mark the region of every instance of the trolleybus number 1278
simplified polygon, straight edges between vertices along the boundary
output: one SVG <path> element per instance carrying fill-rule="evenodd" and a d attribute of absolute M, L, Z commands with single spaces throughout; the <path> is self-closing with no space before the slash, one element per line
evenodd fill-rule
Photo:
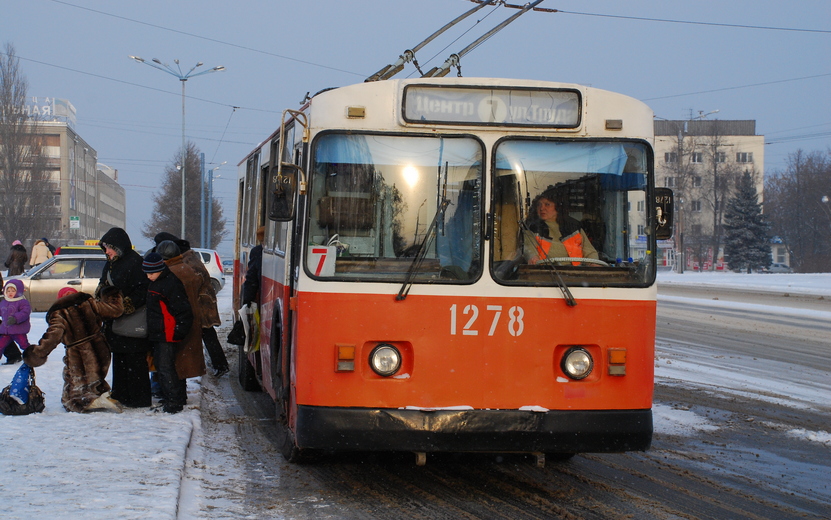
<path fill-rule="evenodd" d="M 522 307 L 518 306 L 513 306 L 508 309 L 507 316 L 507 329 L 509 334 L 516 337 L 522 335 L 524 328 L 524 311 Z M 470 335 L 475 336 L 479 334 L 479 330 L 475 326 L 480 314 L 478 306 L 472 304 L 465 305 L 462 311 L 462 315 L 466 316 L 470 316 L 461 331 L 461 335 Z M 486 305 L 486 311 L 492 313 L 492 317 L 488 331 L 488 336 L 493 336 L 498 328 L 503 311 L 503 306 L 499 305 Z M 457 319 L 458 309 L 457 304 L 450 305 L 450 335 L 457 335 Z"/>

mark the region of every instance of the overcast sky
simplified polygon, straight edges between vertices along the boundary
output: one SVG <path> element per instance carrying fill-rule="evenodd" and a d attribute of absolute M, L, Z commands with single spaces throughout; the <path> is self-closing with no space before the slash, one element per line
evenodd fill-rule
<path fill-rule="evenodd" d="M 237 163 L 279 125 L 279 116 L 284 108 L 298 108 L 306 93 L 362 81 L 475 4 L 465 0 L 268 0 L 231 2 L 227 0 L 143 0 L 139 2 L 64 0 L 0 0 L 0 44 L 13 43 L 32 96 L 68 99 L 77 110 L 77 131 L 98 153 L 98 161 L 119 170 L 119 180 L 127 190 L 128 232 L 140 248 L 148 245 L 139 232 L 153 208 L 150 198 L 158 189 L 165 168 L 181 148 L 181 87 L 178 78 L 129 59 L 129 54 L 170 63 L 179 58 L 185 72 L 201 60 L 204 69 L 222 65 L 228 70 L 189 79 L 186 86 L 186 134 L 204 153 L 211 169 L 221 164 L 214 186 L 232 230 L 235 207 L 234 181 Z M 694 2 L 587 0 L 545 0 L 539 6 L 562 12 L 528 12 L 461 60 L 463 76 L 524 78 L 579 83 L 624 93 L 647 102 L 659 118 L 684 119 L 719 110 L 707 118 L 757 120 L 756 133 L 766 136 L 765 164 L 767 173 L 785 168 L 788 155 L 799 149 L 827 151 L 831 145 L 831 5 L 827 0 L 772 1 L 764 0 L 699 0 Z M 422 49 L 416 56 L 424 71 L 439 64 L 517 11 L 504 7 L 488 7 Z M 412 64 L 396 77 L 418 77 Z M 228 258 L 234 247 L 226 240 L 219 251 Z"/>

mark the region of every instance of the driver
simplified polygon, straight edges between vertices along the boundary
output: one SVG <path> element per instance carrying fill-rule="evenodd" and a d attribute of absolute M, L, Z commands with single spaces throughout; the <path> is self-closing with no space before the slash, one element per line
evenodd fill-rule
<path fill-rule="evenodd" d="M 565 257 L 599 259 L 598 253 L 591 243 L 577 220 L 560 211 L 561 206 L 557 201 L 554 190 L 548 189 L 534 199 L 531 208 L 530 215 L 526 223 L 529 231 L 524 234 L 525 251 L 530 264 L 535 264 L 546 258 L 561 258 Z M 580 265 L 580 261 L 573 261 L 572 265 Z"/>

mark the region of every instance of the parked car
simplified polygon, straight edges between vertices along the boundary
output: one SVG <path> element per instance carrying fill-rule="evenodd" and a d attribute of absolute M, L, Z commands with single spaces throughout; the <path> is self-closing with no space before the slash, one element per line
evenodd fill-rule
<path fill-rule="evenodd" d="M 22 281 L 24 286 L 24 295 L 28 300 L 34 312 L 45 312 L 57 299 L 58 291 L 65 287 L 71 287 L 80 292 L 94 294 L 107 261 L 106 255 L 95 253 L 85 254 L 57 255 L 21 275 L 9 277 L 8 279 L 18 279 Z"/>
<path fill-rule="evenodd" d="M 223 272 L 226 274 L 233 274 L 234 270 L 234 261 L 232 260 L 224 260 L 223 262 L 222 260 Z"/>
<path fill-rule="evenodd" d="M 771 266 L 763 270 L 763 272 L 768 273 L 793 273 L 793 269 L 788 266 L 788 265 L 780 263 L 772 263 Z"/>
<path fill-rule="evenodd" d="M 225 278 L 221 260 L 216 250 L 209 249 L 193 248 L 192 250 L 200 255 L 205 266 L 210 274 L 213 287 L 217 293 L 221 291 L 225 284 Z"/>
<path fill-rule="evenodd" d="M 55 255 L 72 255 L 97 254 L 104 255 L 104 251 L 99 246 L 85 245 L 69 245 L 56 248 Z"/>

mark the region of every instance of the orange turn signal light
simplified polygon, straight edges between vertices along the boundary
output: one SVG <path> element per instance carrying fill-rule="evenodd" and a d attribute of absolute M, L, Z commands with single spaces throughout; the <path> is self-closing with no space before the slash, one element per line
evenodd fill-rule
<path fill-rule="evenodd" d="M 626 376 L 626 349 L 609 349 L 608 352 L 609 367 L 608 371 L 609 375 L 616 376 Z"/>
<path fill-rule="evenodd" d="M 354 371 L 355 367 L 354 361 L 356 348 L 355 345 L 347 344 L 336 344 L 336 353 L 337 357 L 336 362 L 336 372 Z"/>

